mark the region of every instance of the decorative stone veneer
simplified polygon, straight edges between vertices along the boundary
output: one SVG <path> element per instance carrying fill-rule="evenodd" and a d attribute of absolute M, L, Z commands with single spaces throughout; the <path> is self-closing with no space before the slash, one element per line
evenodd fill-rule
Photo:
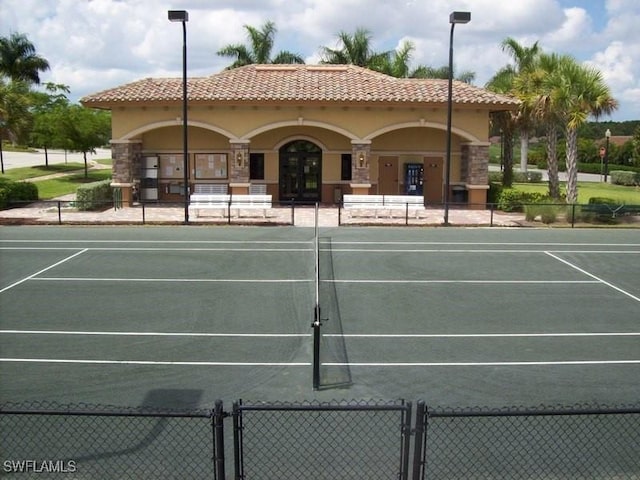
<path fill-rule="evenodd" d="M 488 185 L 489 146 L 484 144 L 477 145 L 467 144 L 461 146 L 461 180 L 470 185 Z"/>
<path fill-rule="evenodd" d="M 230 183 L 249 183 L 249 143 L 245 142 L 231 142 L 231 157 L 229 160 L 228 170 Z"/>
<path fill-rule="evenodd" d="M 112 159 L 112 182 L 120 184 L 130 184 L 139 179 L 140 175 L 142 158 L 142 143 L 129 141 L 123 142 L 111 141 Z"/>
<path fill-rule="evenodd" d="M 369 184 L 371 176 L 370 173 L 370 155 L 371 147 L 370 143 L 352 143 L 352 183 L 357 184 Z"/>

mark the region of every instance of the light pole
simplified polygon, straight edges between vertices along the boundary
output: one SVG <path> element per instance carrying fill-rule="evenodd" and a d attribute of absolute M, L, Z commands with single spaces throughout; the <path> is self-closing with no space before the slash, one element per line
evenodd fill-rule
<path fill-rule="evenodd" d="M 187 46 L 186 23 L 188 20 L 188 12 L 184 10 L 168 10 L 168 19 L 172 22 L 181 22 L 183 29 L 183 67 L 182 90 L 182 100 L 183 112 L 182 116 L 183 124 L 183 158 L 184 180 L 184 220 L 185 226 L 189 221 L 189 215 L 188 211 L 189 203 L 189 182 L 188 140 L 187 127 L 188 129 L 187 116 Z"/>
<path fill-rule="evenodd" d="M 453 73 L 453 46 L 454 28 L 456 24 L 464 24 L 469 22 L 471 18 L 471 12 L 466 12 L 455 11 L 450 14 L 449 21 L 451 25 L 449 47 L 448 87 L 447 114 L 447 130 L 446 134 L 447 138 L 446 148 L 446 152 L 444 206 L 444 226 L 449 225 L 448 216 L 449 218 L 449 199 L 450 181 L 451 159 L 451 139 L 452 95 Z"/>
<path fill-rule="evenodd" d="M 607 183 L 608 168 L 609 156 L 609 143 L 611 135 L 611 133 L 610 129 L 607 129 L 605 133 L 606 141 L 605 152 L 604 161 L 605 165 L 604 172 L 604 183 Z"/>

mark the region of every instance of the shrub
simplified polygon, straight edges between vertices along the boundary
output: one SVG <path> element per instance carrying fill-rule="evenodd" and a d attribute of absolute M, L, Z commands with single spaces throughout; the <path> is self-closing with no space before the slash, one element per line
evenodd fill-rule
<path fill-rule="evenodd" d="M 493 204 L 498 204 L 500 196 L 504 188 L 503 187 L 500 182 L 491 182 L 487 197 L 488 203 Z"/>
<path fill-rule="evenodd" d="M 104 208 L 107 205 L 111 205 L 113 200 L 113 196 L 110 179 L 83 185 L 78 188 L 76 194 L 76 205 L 79 210 L 96 210 Z"/>
<path fill-rule="evenodd" d="M 524 205 L 525 219 L 528 221 L 534 221 L 539 215 L 542 222 L 546 224 L 554 223 L 557 219 L 558 214 L 567 207 L 554 204 L 552 198 L 546 197 L 538 203 Z"/>
<path fill-rule="evenodd" d="M 513 189 L 503 189 L 498 199 L 498 208 L 506 212 L 523 211 L 523 205 L 530 204 L 541 203 L 547 198 L 545 194 L 533 192 L 524 192 Z"/>
<path fill-rule="evenodd" d="M 488 179 L 490 183 L 502 183 L 503 175 L 503 173 L 499 171 L 490 171 L 488 174 Z"/>
<path fill-rule="evenodd" d="M 525 172 L 517 171 L 514 174 L 514 182 L 519 183 L 540 183 L 542 180 L 542 172 L 536 171 L 529 171 Z"/>
<path fill-rule="evenodd" d="M 615 170 L 610 172 L 612 184 L 628 186 L 640 185 L 640 174 L 639 172 Z"/>
<path fill-rule="evenodd" d="M 0 179 L 0 208 L 5 208 L 15 203 L 28 202 L 34 201 L 38 199 L 38 190 L 36 184 L 29 182 L 17 182 L 1 178 Z"/>

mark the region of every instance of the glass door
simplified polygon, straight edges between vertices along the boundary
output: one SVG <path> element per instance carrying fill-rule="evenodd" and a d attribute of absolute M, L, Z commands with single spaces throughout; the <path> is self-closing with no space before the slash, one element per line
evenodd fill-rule
<path fill-rule="evenodd" d="M 321 171 L 322 157 L 321 150 L 314 144 L 307 141 L 294 141 L 281 148 L 280 153 L 280 201 L 287 201 L 316 202 L 321 200 Z"/>

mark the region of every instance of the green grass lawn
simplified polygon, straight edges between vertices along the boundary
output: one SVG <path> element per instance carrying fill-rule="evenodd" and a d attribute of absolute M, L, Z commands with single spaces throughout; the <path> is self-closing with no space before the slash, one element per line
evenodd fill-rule
<path fill-rule="evenodd" d="M 587 204 L 592 197 L 603 197 L 612 199 L 621 203 L 628 204 L 640 205 L 640 188 L 627 186 L 615 185 L 593 182 L 578 182 L 578 204 Z M 549 192 L 547 183 L 531 183 L 525 184 L 519 183 L 514 185 L 514 188 L 521 191 L 541 193 L 545 194 Z M 561 182 L 561 193 L 566 192 L 566 184 Z"/>
<path fill-rule="evenodd" d="M 28 167 L 15 168 L 6 170 L 3 178 L 14 181 L 20 181 L 28 179 L 60 173 L 66 173 L 84 169 L 84 163 L 68 163 L 66 164 L 52 164 L 47 167 L 43 165 Z"/>
<path fill-rule="evenodd" d="M 39 198 L 43 200 L 49 199 L 69 194 L 75 193 L 78 186 L 82 184 L 100 181 L 111 178 L 112 173 L 110 168 L 104 169 L 95 169 L 89 168 L 87 179 L 84 175 L 84 163 L 72 162 L 72 163 L 44 165 L 18 168 L 6 170 L 3 178 L 14 181 L 22 181 L 30 179 L 36 183 L 38 190 Z M 55 174 L 68 174 L 62 177 L 43 180 L 33 180 L 39 178 Z M 101 159 L 96 162 L 105 165 L 111 165 L 111 159 Z"/>
<path fill-rule="evenodd" d="M 97 170 L 89 170 L 87 178 L 84 177 L 84 172 L 46 180 L 39 181 L 35 182 L 38 188 L 38 194 L 40 199 L 49 199 L 69 194 L 75 193 L 78 186 L 86 183 L 90 183 L 110 179 L 112 174 L 111 169 L 101 169 Z"/>

